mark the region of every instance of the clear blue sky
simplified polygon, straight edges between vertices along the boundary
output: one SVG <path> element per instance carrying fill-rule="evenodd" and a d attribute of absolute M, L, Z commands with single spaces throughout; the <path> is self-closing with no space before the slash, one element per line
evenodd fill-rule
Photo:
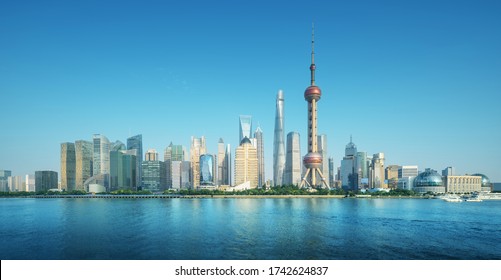
<path fill-rule="evenodd" d="M 306 153 L 306 103 L 303 97 L 304 89 L 309 85 L 310 41 L 311 22 L 315 20 L 317 83 L 324 91 L 319 106 L 319 133 L 327 133 L 329 153 L 339 165 L 351 133 L 359 151 L 386 153 L 387 164 L 418 165 L 421 170 L 428 167 L 438 170 L 453 165 L 459 173 L 484 173 L 494 181 L 501 181 L 501 1 L 243 1 L 0 1 L 0 116 L 1 122 L 0 169 L 12 170 L 15 176 L 47 169 L 59 171 L 60 143 L 82 139 L 91 140 L 92 134 L 101 133 L 110 139 L 125 142 L 128 135 L 143 134 L 144 150 L 154 148 L 161 152 L 171 141 L 189 148 L 190 136 L 206 136 L 209 152 L 215 153 L 220 136 L 234 148 L 238 142 L 238 115 L 252 114 L 254 125 L 260 123 L 264 132 L 267 178 L 271 177 L 272 148 L 276 93 L 281 88 L 285 92 L 285 132 L 298 131 L 301 135 L 302 154 Z"/>

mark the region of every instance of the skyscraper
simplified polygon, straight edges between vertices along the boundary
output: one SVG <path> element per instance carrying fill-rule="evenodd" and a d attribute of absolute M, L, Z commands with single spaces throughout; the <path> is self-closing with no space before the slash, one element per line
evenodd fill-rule
<path fill-rule="evenodd" d="M 110 143 L 108 139 L 104 136 L 96 133 L 93 137 L 93 176 L 100 174 L 109 174 L 109 167 L 110 169 L 109 161 Z"/>
<path fill-rule="evenodd" d="M 358 190 L 358 173 L 356 168 L 357 164 L 356 160 L 357 150 L 357 146 L 352 142 L 352 138 L 350 135 L 350 142 L 346 145 L 345 150 L 345 155 L 341 163 L 341 172 L 340 176 L 342 188 L 345 190 Z"/>
<path fill-rule="evenodd" d="M 155 149 L 149 149 L 145 155 L 145 159 L 142 163 L 143 174 L 142 176 L 141 189 L 155 192 L 158 191 L 162 191 L 166 190 L 167 186 L 167 177 L 166 175 L 167 169 L 164 162 L 158 160 L 158 154 Z"/>
<path fill-rule="evenodd" d="M 25 185 L 26 191 L 31 192 L 35 192 L 35 175 L 33 174 L 28 174 L 26 175 L 25 176 L 25 181 L 26 187 Z"/>
<path fill-rule="evenodd" d="M 334 161 L 333 157 L 329 157 L 328 159 L 329 171 L 329 186 L 330 188 L 334 188 L 335 186 L 335 182 Z"/>
<path fill-rule="evenodd" d="M 37 192 L 44 191 L 44 192 L 49 190 L 50 189 L 57 189 L 58 187 L 58 176 L 57 172 L 53 171 L 35 171 L 35 191 Z"/>
<path fill-rule="evenodd" d="M 237 147 L 235 154 L 235 185 L 239 185 L 249 181 L 251 188 L 257 188 L 258 180 L 258 163 L 257 150 L 252 144 L 249 138 L 245 137 L 241 142 L 239 147 Z"/>
<path fill-rule="evenodd" d="M 177 163 L 175 167 L 171 165 L 175 162 L 181 162 L 185 160 L 186 148 L 181 145 L 175 145 L 171 142 L 168 147 L 164 151 L 164 161 L 166 169 L 167 186 L 174 188 L 179 189 L 179 181 L 178 177 L 180 176 L 180 163 Z M 174 187 L 174 183 L 175 185 L 177 187 Z"/>
<path fill-rule="evenodd" d="M 191 140 L 190 156 L 191 160 L 191 172 L 192 188 L 197 189 L 200 185 L 200 155 L 205 154 L 206 152 L 206 148 L 205 137 L 203 136 L 200 138 L 194 138 L 192 135 Z"/>
<path fill-rule="evenodd" d="M 141 185 L 142 175 L 142 167 L 143 155 L 142 134 L 138 134 L 127 139 L 127 150 L 136 150 L 136 187 L 138 187 Z"/>
<path fill-rule="evenodd" d="M 154 149 L 148 149 L 145 155 L 145 161 L 158 161 L 158 154 L 156 150 Z"/>
<path fill-rule="evenodd" d="M 327 136 L 326 134 L 322 134 L 317 136 L 318 153 L 322 154 L 323 162 L 322 167 L 320 168 L 323 175 L 328 186 L 330 186 L 330 182 L 329 180 L 330 176 L 328 162 L 328 155 L 327 140 Z"/>
<path fill-rule="evenodd" d="M 282 91 L 283 90 L 279 90 L 277 95 L 276 102 L 276 111 L 275 120 L 273 154 L 273 177 L 274 185 L 278 186 L 283 184 L 283 180 L 285 168 L 285 155 L 284 132 L 284 116 L 283 112 L 284 108 L 284 95 Z"/>
<path fill-rule="evenodd" d="M 200 187 L 214 186 L 215 184 L 215 163 L 214 156 L 209 154 L 204 154 L 200 156 Z"/>
<path fill-rule="evenodd" d="M 66 190 L 71 191 L 75 190 L 76 174 L 75 146 L 75 144 L 67 142 L 61 144 L 61 161 L 60 165 L 61 171 L 61 188 Z"/>
<path fill-rule="evenodd" d="M 0 170 L 0 192 L 7 192 L 9 191 L 8 184 L 8 176 L 9 178 L 12 174 L 13 173 L 9 170 Z"/>
<path fill-rule="evenodd" d="M 239 141 L 242 141 L 244 137 L 251 138 L 252 124 L 252 117 L 248 115 L 240 115 L 239 120 Z"/>
<path fill-rule="evenodd" d="M 222 138 L 220 138 L 218 144 L 217 165 L 218 170 L 217 173 L 217 185 L 229 185 L 228 178 L 228 169 L 226 155 L 226 148 L 224 142 Z"/>
<path fill-rule="evenodd" d="M 115 150 L 110 152 L 110 188 L 112 191 L 121 189 L 136 190 L 137 187 L 136 182 L 136 175 L 137 171 L 136 166 L 137 161 L 136 158 L 136 150 L 125 150 Z"/>
<path fill-rule="evenodd" d="M 17 192 L 26 191 L 25 186 L 24 178 L 21 176 L 11 176 L 9 177 L 8 178 L 8 183 L 10 192 Z"/>
<path fill-rule="evenodd" d="M 227 144 L 226 147 L 226 154 L 225 159 L 226 157 L 227 175 L 227 183 L 228 185 L 232 185 L 232 165 L 231 152 L 231 148 L 230 144 Z"/>
<path fill-rule="evenodd" d="M 92 142 L 81 140 L 77 140 L 75 143 L 75 158 L 76 162 L 75 189 L 80 190 L 85 190 L 84 182 L 92 176 L 93 168 L 93 146 Z"/>
<path fill-rule="evenodd" d="M 261 188 L 265 183 L 265 179 L 264 158 L 264 146 L 263 133 L 259 125 L 254 134 L 254 138 L 256 139 L 257 152 L 258 158 L 258 187 Z"/>
<path fill-rule="evenodd" d="M 321 97 L 321 89 L 315 85 L 315 72 L 316 66 L 314 62 L 314 29 L 312 29 L 312 42 L 311 63 L 310 67 L 311 81 L 310 86 L 305 90 L 304 95 L 305 100 L 308 102 L 308 154 L 303 159 L 303 163 L 306 168 L 306 171 L 301 183 L 301 187 L 307 185 L 310 187 L 315 187 L 319 184 L 316 177 L 318 173 L 322 185 L 328 188 L 328 186 L 320 169 L 323 167 L 323 160 L 322 155 L 318 153 L 317 138 L 317 103 Z"/>
<path fill-rule="evenodd" d="M 299 185 L 301 182 L 301 164 L 300 141 L 300 136 L 298 132 L 290 132 L 287 136 L 287 148 L 285 169 L 284 180 L 284 185 Z"/>
<path fill-rule="evenodd" d="M 384 153 L 378 153 L 373 155 L 371 166 L 371 176 L 368 178 L 370 179 L 369 183 L 371 188 L 386 188 L 387 186 L 385 182 L 385 176 L 384 163 L 385 159 L 384 157 Z"/>

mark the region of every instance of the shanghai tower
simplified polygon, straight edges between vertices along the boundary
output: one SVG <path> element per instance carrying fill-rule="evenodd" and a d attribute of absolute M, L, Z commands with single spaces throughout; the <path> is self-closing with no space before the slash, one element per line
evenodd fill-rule
<path fill-rule="evenodd" d="M 284 117 L 283 113 L 284 97 L 282 90 L 279 90 L 276 101 L 276 112 L 274 134 L 273 159 L 273 180 L 275 186 L 279 186 L 283 184 L 284 173 L 285 165 L 285 155 L 284 132 Z"/>
<path fill-rule="evenodd" d="M 304 95 L 305 100 L 308 102 L 308 153 L 304 156 L 303 161 L 306 171 L 301 183 L 301 188 L 308 184 L 308 187 L 315 187 L 321 184 L 317 181 L 317 174 L 319 175 L 323 185 L 327 188 L 329 188 L 321 171 L 323 164 L 323 156 L 318 152 L 317 139 L 317 103 L 321 96 L 321 89 L 315 85 L 315 74 L 316 66 L 314 60 L 314 28 L 312 28 L 312 41 L 311 64 L 310 66 L 311 80 L 310 86 L 305 90 Z"/>

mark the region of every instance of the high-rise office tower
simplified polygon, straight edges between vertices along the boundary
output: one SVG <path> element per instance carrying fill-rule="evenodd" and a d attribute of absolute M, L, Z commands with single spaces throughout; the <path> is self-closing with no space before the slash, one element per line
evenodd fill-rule
<path fill-rule="evenodd" d="M 220 138 L 218 144 L 217 165 L 217 185 L 229 185 L 228 178 L 228 169 L 226 155 L 226 147 L 222 138 Z"/>
<path fill-rule="evenodd" d="M 110 143 L 110 151 L 119 151 L 126 150 L 126 148 L 125 144 L 118 140 L 112 143 Z"/>
<path fill-rule="evenodd" d="M 393 189 L 397 188 L 398 180 L 398 171 L 400 167 L 401 166 L 395 165 L 390 165 L 385 168 L 385 179 L 386 181 L 388 186 Z"/>
<path fill-rule="evenodd" d="M 226 152 L 225 159 L 226 157 L 227 174 L 226 176 L 228 185 L 232 185 L 232 165 L 231 152 L 231 148 L 230 144 L 227 144 L 226 147 Z"/>
<path fill-rule="evenodd" d="M 58 176 L 57 172 L 53 171 L 35 171 L 35 191 L 38 192 L 43 191 L 47 191 L 51 189 L 57 189 L 58 187 Z"/>
<path fill-rule="evenodd" d="M 145 155 L 145 161 L 158 161 L 158 154 L 156 150 L 154 149 L 148 149 Z"/>
<path fill-rule="evenodd" d="M 61 144 L 61 161 L 60 165 L 61 171 L 61 188 L 68 191 L 72 191 L 75 190 L 76 174 L 76 169 L 75 148 L 75 144 L 67 142 Z"/>
<path fill-rule="evenodd" d="M 369 162 L 367 158 L 367 152 L 356 152 L 355 155 L 356 155 L 355 160 L 355 171 L 357 175 L 356 182 L 354 183 L 359 189 L 368 187 L 369 169 Z"/>
<path fill-rule="evenodd" d="M 104 136 L 96 133 L 93 137 L 93 176 L 100 174 L 109 174 L 109 167 L 110 169 L 109 161 L 110 143 L 108 139 Z"/>
<path fill-rule="evenodd" d="M 192 187 L 191 174 L 191 162 L 189 161 L 182 161 L 181 164 L 181 177 L 180 179 L 181 189 L 188 189 Z"/>
<path fill-rule="evenodd" d="M 193 189 L 197 189 L 200 185 L 200 155 L 205 154 L 206 154 L 207 150 L 206 149 L 205 137 L 203 136 L 200 138 L 196 138 L 192 136 L 191 139 L 190 157 L 191 159 L 191 179 L 192 187 Z"/>
<path fill-rule="evenodd" d="M 328 162 L 328 155 L 327 140 L 327 136 L 326 134 L 322 134 L 317 136 L 317 143 L 318 153 L 322 154 L 323 162 L 322 166 L 320 169 L 328 186 L 330 185 L 330 181 L 329 180 L 330 176 Z"/>
<path fill-rule="evenodd" d="M 180 167 L 180 163 L 176 164 L 176 166 L 172 166 L 173 162 L 181 162 L 185 160 L 186 148 L 181 145 L 175 145 L 171 142 L 168 147 L 164 151 L 164 161 L 167 171 L 166 170 L 167 186 L 170 187 L 180 189 L 176 186 L 179 186 L 179 180 L 176 178 L 180 176 L 180 169 L 178 172 L 178 164 Z M 172 187 L 174 183 L 176 187 Z M 172 173 L 175 172 L 175 174 Z"/>
<path fill-rule="evenodd" d="M 75 158 L 76 162 L 75 189 L 80 190 L 85 190 L 84 182 L 92 176 L 93 168 L 93 146 L 92 142 L 87 141 L 83 140 L 76 140 L 75 143 Z"/>
<path fill-rule="evenodd" d="M 137 161 L 136 158 L 136 154 L 137 150 L 128 150 L 120 149 L 111 151 L 110 152 L 110 189 L 111 191 L 123 189 L 133 190 L 137 190 L 136 179 L 137 168 L 136 165 Z"/>
<path fill-rule="evenodd" d="M 257 150 L 252 144 L 248 137 L 244 137 L 240 144 L 237 148 L 235 152 L 235 185 L 239 185 L 249 181 L 251 188 L 258 188 L 258 161 Z"/>
<path fill-rule="evenodd" d="M 329 171 L 329 186 L 330 188 L 334 188 L 335 186 L 334 182 L 335 182 L 334 162 L 334 161 L 333 157 L 329 157 L 328 159 Z"/>
<path fill-rule="evenodd" d="M 165 162 L 169 160 L 174 161 L 183 161 L 185 160 L 186 150 L 182 145 L 175 145 L 171 142 L 168 147 L 164 150 L 164 160 Z"/>
<path fill-rule="evenodd" d="M 172 189 L 179 190 L 181 189 L 181 175 L 182 161 L 171 161 L 169 165 L 167 167 L 167 173 L 169 174 L 167 179 L 167 183 L 168 187 Z"/>
<path fill-rule="evenodd" d="M 385 176 L 384 163 L 385 159 L 384 157 L 384 153 L 378 153 L 373 155 L 371 166 L 371 175 L 369 178 L 369 184 L 371 188 L 386 188 L 387 186 L 385 182 Z"/>
<path fill-rule="evenodd" d="M 265 183 L 264 152 L 264 146 L 263 133 L 259 125 L 254 134 L 254 138 L 256 139 L 256 143 L 258 159 L 258 187 L 261 188 Z"/>
<path fill-rule="evenodd" d="M 142 138 L 142 134 L 138 134 L 127 139 L 127 150 L 136 150 L 136 154 L 135 152 L 136 158 L 136 187 L 138 187 L 141 185 L 142 175 L 142 171 L 143 151 Z"/>
<path fill-rule="evenodd" d="M 215 172 L 216 168 L 215 163 L 215 157 L 212 155 L 208 154 L 204 154 L 200 156 L 200 186 L 203 187 L 214 186 L 215 184 Z"/>
<path fill-rule="evenodd" d="M 26 191 L 31 192 L 35 192 L 35 175 L 33 174 L 26 174 L 25 177 Z"/>
<path fill-rule="evenodd" d="M 350 142 L 346 145 L 345 150 L 345 155 L 341 163 L 341 172 L 340 176 L 342 188 L 345 190 L 358 190 L 358 173 L 356 167 L 356 161 L 357 149 L 356 145 L 352 142 L 352 138 L 350 135 Z"/>
<path fill-rule="evenodd" d="M 317 180 L 317 173 L 320 177 L 322 185 L 329 188 L 321 171 L 323 164 L 323 156 L 318 151 L 317 140 L 317 103 L 321 97 L 321 89 L 315 85 L 315 72 L 316 66 L 314 60 L 314 30 L 312 27 L 312 41 L 311 64 L 310 66 L 311 80 L 310 86 L 305 90 L 304 95 L 305 100 L 308 102 L 308 153 L 304 156 L 303 161 L 306 171 L 301 183 L 301 187 L 307 185 L 310 187 L 315 187 L 321 184 Z"/>
<path fill-rule="evenodd" d="M 282 90 L 279 90 L 277 95 L 276 102 L 276 106 L 275 125 L 274 129 L 273 160 L 273 177 L 274 185 L 279 186 L 283 184 L 284 173 L 285 169 L 285 154 L 284 131 L 284 95 Z"/>
<path fill-rule="evenodd" d="M 252 117 L 248 115 L 240 115 L 239 120 L 239 140 L 237 141 L 242 141 L 244 137 L 246 137 L 250 139 L 252 137 L 251 133 L 252 129 Z"/>
<path fill-rule="evenodd" d="M 9 178 L 12 174 L 13 173 L 9 170 L 0 170 L 0 192 L 7 192 L 9 191 L 8 184 L 8 176 Z"/>
<path fill-rule="evenodd" d="M 301 170 L 302 172 L 301 164 L 300 141 L 300 136 L 298 132 L 291 132 L 287 134 L 286 163 L 285 162 L 284 182 L 285 185 L 299 185 L 301 182 Z"/>
<path fill-rule="evenodd" d="M 142 163 L 142 168 L 143 172 L 142 176 L 141 187 L 142 190 L 148 190 L 153 192 L 166 190 L 167 186 L 167 177 L 166 175 L 167 169 L 164 162 L 158 160 L 158 154 L 155 149 L 149 149 L 145 155 L 145 159 Z"/>
<path fill-rule="evenodd" d="M 24 178 L 21 176 L 12 176 L 8 177 L 8 187 L 11 193 L 12 192 L 19 192 L 26 191 L 25 186 Z"/>

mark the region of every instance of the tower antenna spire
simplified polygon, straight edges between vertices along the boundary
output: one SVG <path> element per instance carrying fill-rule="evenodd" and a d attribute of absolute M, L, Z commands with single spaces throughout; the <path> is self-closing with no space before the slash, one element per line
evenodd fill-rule
<path fill-rule="evenodd" d="M 312 22 L 312 39 L 311 44 L 312 42 L 311 51 L 311 63 L 310 67 L 311 75 L 311 85 L 315 85 L 315 70 L 316 68 L 314 60 L 314 26 L 314 22 Z"/>

